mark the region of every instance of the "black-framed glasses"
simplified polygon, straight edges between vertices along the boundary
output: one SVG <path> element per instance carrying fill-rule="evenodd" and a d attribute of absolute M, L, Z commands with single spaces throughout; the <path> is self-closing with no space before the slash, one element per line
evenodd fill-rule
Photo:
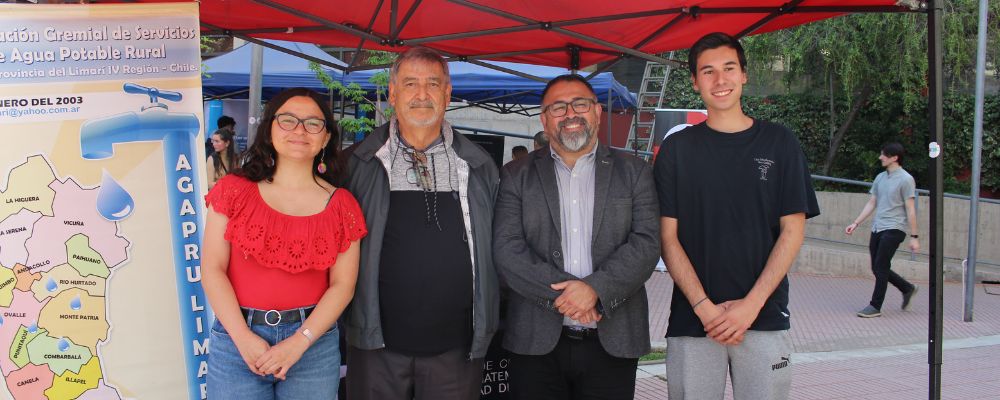
<path fill-rule="evenodd" d="M 588 98 L 577 98 L 568 103 L 560 101 L 550 104 L 543 109 L 543 112 L 547 112 L 551 117 L 561 117 L 566 115 L 569 107 L 572 106 L 575 113 L 579 114 L 589 112 L 592 106 L 598 102 L 594 99 Z"/>
<path fill-rule="evenodd" d="M 326 125 L 326 121 L 319 118 L 311 118 L 301 119 L 293 115 L 284 113 L 275 115 L 275 119 L 281 129 L 288 131 L 293 131 L 301 123 L 305 131 L 312 134 L 317 134 L 322 133 Z"/>

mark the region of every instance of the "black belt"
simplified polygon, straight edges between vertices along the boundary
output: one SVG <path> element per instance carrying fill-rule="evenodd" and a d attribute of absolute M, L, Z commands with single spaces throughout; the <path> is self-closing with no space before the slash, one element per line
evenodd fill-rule
<path fill-rule="evenodd" d="M 598 330 L 594 328 L 589 328 L 578 326 L 562 326 L 562 335 L 570 339 L 579 340 L 598 337 Z"/>
<path fill-rule="evenodd" d="M 272 326 L 294 323 L 304 321 L 311 313 L 315 308 L 315 306 L 280 311 L 276 310 L 261 310 L 241 307 L 241 312 L 245 320 L 249 320 L 249 325 L 260 325 L 262 324 Z"/>

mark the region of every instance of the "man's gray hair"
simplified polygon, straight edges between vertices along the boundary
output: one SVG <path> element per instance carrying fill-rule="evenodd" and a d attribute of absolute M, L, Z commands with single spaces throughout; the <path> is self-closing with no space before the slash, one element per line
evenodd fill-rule
<path fill-rule="evenodd" d="M 430 63 L 436 63 L 440 64 L 443 70 L 445 78 L 445 82 L 450 82 L 450 75 L 448 63 L 438 52 L 432 49 L 423 47 L 413 47 L 400 54 L 392 64 L 390 70 L 390 81 L 394 81 L 400 67 L 404 62 L 411 61 L 422 61 Z"/>

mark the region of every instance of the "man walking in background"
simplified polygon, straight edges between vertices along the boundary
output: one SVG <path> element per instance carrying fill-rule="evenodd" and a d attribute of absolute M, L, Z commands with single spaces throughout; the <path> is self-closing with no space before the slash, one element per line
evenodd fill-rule
<path fill-rule="evenodd" d="M 882 316 L 881 310 L 889 283 L 896 287 L 902 294 L 902 309 L 907 311 L 918 288 L 891 270 L 891 260 L 898 247 L 906 237 L 906 231 L 909 227 L 910 237 L 909 248 L 914 251 L 918 251 L 920 247 L 918 236 L 915 206 L 915 180 L 901 165 L 904 149 L 900 143 L 887 143 L 881 150 L 879 160 L 885 170 L 877 176 L 869 192 L 870 197 L 859 216 L 844 230 L 848 236 L 874 212 L 874 217 L 869 245 L 871 260 L 871 268 L 876 280 L 870 303 L 856 314 L 863 318 L 872 318 Z"/>

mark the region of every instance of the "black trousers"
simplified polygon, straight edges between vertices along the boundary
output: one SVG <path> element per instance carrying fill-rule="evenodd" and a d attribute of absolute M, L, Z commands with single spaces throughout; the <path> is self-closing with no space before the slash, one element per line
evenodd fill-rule
<path fill-rule="evenodd" d="M 348 345 L 347 392 L 347 400 L 479 400 L 482 382 L 483 358 L 467 360 L 468 351 L 459 349 L 432 356 L 420 357 L 409 356 L 385 349 L 373 350 L 362 350 Z"/>
<path fill-rule="evenodd" d="M 870 303 L 875 308 L 881 310 L 889 282 L 903 293 L 908 293 L 914 289 L 913 285 L 891 270 L 891 259 L 906 236 L 905 232 L 895 229 L 889 229 L 878 232 L 872 232 L 869 247 L 871 258 L 871 268 L 876 280 L 875 286 Z"/>
<path fill-rule="evenodd" d="M 630 358 L 620 358 L 609 355 L 603 348 L 597 337 L 574 339 L 562 336 L 553 351 L 547 354 L 535 356 L 529 355 L 512 354 L 509 371 L 511 398 L 515 400 L 615 400 L 630 399 L 634 398 L 636 373 L 638 359 Z"/>

